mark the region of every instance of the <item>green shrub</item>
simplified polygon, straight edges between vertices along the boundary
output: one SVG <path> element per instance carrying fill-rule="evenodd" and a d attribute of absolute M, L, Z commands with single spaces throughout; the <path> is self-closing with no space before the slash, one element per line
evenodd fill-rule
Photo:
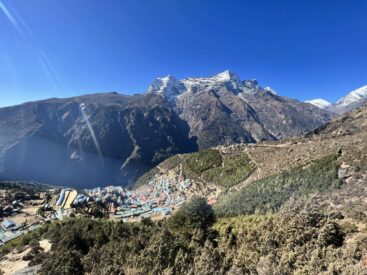
<path fill-rule="evenodd" d="M 326 246 L 333 245 L 337 247 L 339 247 L 343 245 L 345 235 L 340 226 L 335 222 L 327 222 L 323 227 L 318 237 L 318 243 L 322 246 Z"/>
<path fill-rule="evenodd" d="M 253 171 L 255 167 L 251 164 L 250 160 L 246 154 L 242 154 L 240 155 L 231 157 L 227 156 L 223 158 L 223 163 L 221 166 L 210 169 L 203 172 L 203 178 L 207 180 L 207 181 L 211 181 L 216 183 L 224 187 L 228 188 L 233 186 L 245 180 Z"/>
<path fill-rule="evenodd" d="M 233 216 L 245 214 L 275 212 L 288 200 L 293 196 L 304 196 L 313 193 L 322 192 L 334 188 L 338 188 L 341 183 L 337 176 L 338 166 L 336 160 L 336 156 L 332 155 L 312 162 L 310 164 L 279 173 L 273 176 L 252 182 L 237 193 L 228 193 L 222 196 L 219 202 L 214 209 L 219 216 Z"/>
<path fill-rule="evenodd" d="M 197 197 L 193 197 L 189 202 L 184 204 L 175 214 L 170 217 L 168 223 L 170 228 L 176 231 L 182 231 L 180 230 L 188 231 L 192 231 L 196 228 L 205 229 L 212 225 L 215 221 L 215 217 L 214 212 L 211 206 L 207 204 L 207 200 L 205 198 Z"/>
<path fill-rule="evenodd" d="M 211 168 L 219 167 L 222 163 L 222 158 L 220 152 L 217 150 L 211 149 L 207 149 L 195 153 L 189 154 L 184 157 L 186 167 L 191 171 L 197 174 L 199 174 Z"/>
<path fill-rule="evenodd" d="M 201 151 L 180 156 L 178 155 L 172 157 L 168 159 L 161 164 L 162 169 L 170 170 L 176 168 L 182 163 L 183 174 L 190 178 L 200 178 L 206 181 L 220 185 L 226 188 L 231 187 L 245 180 L 253 171 L 255 167 L 246 154 L 242 153 L 234 156 L 226 155 L 222 156 L 218 150 L 214 149 L 206 149 Z M 159 173 L 159 169 L 155 167 L 140 177 L 134 185 L 135 188 L 147 183 L 153 178 L 155 174 Z"/>

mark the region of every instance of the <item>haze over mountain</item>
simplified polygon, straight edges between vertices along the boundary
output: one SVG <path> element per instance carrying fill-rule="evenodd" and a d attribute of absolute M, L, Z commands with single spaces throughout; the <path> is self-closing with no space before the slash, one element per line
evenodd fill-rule
<path fill-rule="evenodd" d="M 262 88 L 256 80 L 241 80 L 233 73 L 226 71 L 211 77 L 189 78 L 178 80 L 171 76 L 155 79 L 145 94 L 128 96 L 115 93 L 95 94 L 63 99 L 52 99 L 27 103 L 20 105 L 0 109 L 0 176 L 6 179 L 35 180 L 51 184 L 85 187 L 115 184 L 124 185 L 131 183 L 140 175 L 155 165 L 172 155 L 225 144 L 242 143 L 252 143 L 265 140 L 274 140 L 306 133 L 325 123 L 334 115 L 330 111 L 320 109 L 315 106 L 277 95 L 270 87 Z"/>

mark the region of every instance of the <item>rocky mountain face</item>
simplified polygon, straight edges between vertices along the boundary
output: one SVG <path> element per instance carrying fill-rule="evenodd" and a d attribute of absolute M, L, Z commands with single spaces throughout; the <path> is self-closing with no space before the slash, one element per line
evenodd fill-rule
<path fill-rule="evenodd" d="M 330 103 L 327 101 L 322 99 L 318 99 L 307 101 L 306 102 L 318 107 L 321 109 L 327 110 L 333 112 L 337 114 L 343 114 L 352 110 L 360 107 L 364 105 L 367 101 L 367 85 L 360 88 L 349 93 L 344 97 L 339 100 L 334 104 Z"/>
<path fill-rule="evenodd" d="M 1 177 L 5 179 L 30 179 L 51 184 L 84 187 L 90 187 L 98 185 L 119 184 L 123 185 L 153 165 L 176 153 L 193 151 L 197 149 L 195 142 L 189 138 L 189 128 L 186 123 L 179 118 L 176 113 L 169 109 L 162 98 L 152 94 L 129 96 L 124 96 L 116 94 L 98 94 L 66 99 L 53 99 L 0 109 L 0 165 Z"/>
<path fill-rule="evenodd" d="M 256 80 L 247 80 L 241 81 L 238 76 L 228 70 L 211 77 L 205 78 L 190 78 L 178 80 L 172 76 L 156 79 L 149 88 L 147 92 L 161 95 L 170 105 L 181 118 L 187 122 L 190 128 L 190 136 L 198 139 L 199 148 L 207 148 L 221 144 L 244 143 L 251 143 L 266 140 L 274 140 L 306 133 L 329 120 L 333 116 L 330 112 L 321 110 L 310 105 L 289 98 L 278 96 L 275 91 L 268 87 L 262 89 Z"/>
<path fill-rule="evenodd" d="M 155 165 L 172 155 L 224 144 L 243 143 L 252 143 L 265 140 L 273 140 L 303 134 L 312 130 L 326 122 L 332 117 L 332 113 L 305 103 L 279 96 L 270 88 L 261 88 L 255 79 L 242 81 L 233 73 L 226 71 L 212 77 L 178 80 L 171 76 L 154 80 L 145 94 L 128 96 L 112 93 L 89 95 L 65 99 L 52 99 L 24 104 L 0 109 L 0 177 L 4 179 L 25 180 L 34 180 L 51 184 L 84 187 L 100 186 L 113 184 L 125 185 L 133 182 L 136 178 Z"/>

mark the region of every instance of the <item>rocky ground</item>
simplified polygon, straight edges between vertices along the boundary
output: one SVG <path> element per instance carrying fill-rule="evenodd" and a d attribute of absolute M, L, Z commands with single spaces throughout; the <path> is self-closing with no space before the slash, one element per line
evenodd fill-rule
<path fill-rule="evenodd" d="M 28 268 L 30 261 L 29 256 L 27 259 L 27 256 L 31 254 L 32 248 L 31 246 L 26 246 L 21 249 L 15 249 L 7 255 L 3 256 L 1 260 L 0 261 L 0 268 L 4 273 L 4 275 L 18 274 L 23 274 L 22 271 Z M 51 243 L 46 239 L 44 239 L 39 242 L 39 246 L 43 252 L 48 253 L 51 249 Z"/>

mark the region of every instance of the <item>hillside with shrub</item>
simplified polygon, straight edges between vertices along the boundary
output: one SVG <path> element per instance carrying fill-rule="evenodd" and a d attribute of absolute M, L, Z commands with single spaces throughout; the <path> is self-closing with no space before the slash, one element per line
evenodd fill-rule
<path fill-rule="evenodd" d="M 238 192 L 225 194 L 221 197 L 220 201 L 215 207 L 217 214 L 221 216 L 235 216 L 245 214 L 276 212 L 282 205 L 293 197 L 301 198 L 313 193 L 318 193 L 325 192 L 334 188 L 339 188 L 343 181 L 338 178 L 338 171 L 337 156 L 331 155 L 318 160 L 312 161 L 309 165 L 302 166 L 286 171 L 284 171 L 269 177 L 255 181 L 245 187 Z"/>
<path fill-rule="evenodd" d="M 151 170 L 140 178 L 137 182 L 135 186 L 139 186 L 145 184 L 157 175 L 171 171 L 175 173 L 191 179 L 207 183 L 212 183 L 224 188 L 229 188 L 243 181 L 248 178 L 255 168 L 255 166 L 250 159 L 245 153 L 233 154 L 227 154 L 218 148 L 214 149 L 207 149 L 197 152 L 189 154 L 177 155 L 170 158 Z"/>

